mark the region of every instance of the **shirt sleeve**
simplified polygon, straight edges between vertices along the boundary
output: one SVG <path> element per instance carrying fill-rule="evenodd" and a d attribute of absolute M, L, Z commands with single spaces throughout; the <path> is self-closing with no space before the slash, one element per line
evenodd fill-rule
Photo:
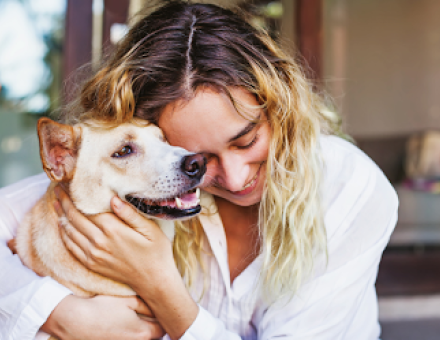
<path fill-rule="evenodd" d="M 356 156 L 356 160 L 350 160 L 349 175 L 339 176 L 345 180 L 338 182 L 334 176 L 328 188 L 333 196 L 329 198 L 325 216 L 328 243 L 327 255 L 316 261 L 314 275 L 304 285 L 291 300 L 277 302 L 262 312 L 258 319 L 258 340 L 278 339 L 301 340 L 328 340 L 345 339 L 370 340 L 379 338 L 380 331 L 375 283 L 378 267 L 382 253 L 396 224 L 398 201 L 395 191 L 381 171 L 368 158 Z"/>
<path fill-rule="evenodd" d="M 240 336 L 234 333 L 227 330 L 223 322 L 219 319 L 213 316 L 206 310 L 203 307 L 199 306 L 199 312 L 195 320 L 185 333 L 180 339 L 181 340 L 237 340 L 241 340 Z"/>
<path fill-rule="evenodd" d="M 7 241 L 13 237 L 18 226 L 26 213 L 46 191 L 49 181 L 44 173 L 27 179 L 0 190 L 0 266 L 1 270 L 0 281 L 0 338 L 10 340 L 33 340 L 39 329 L 59 302 L 72 292 L 49 277 L 40 277 L 23 265 L 17 255 L 13 255 L 7 246 Z"/>

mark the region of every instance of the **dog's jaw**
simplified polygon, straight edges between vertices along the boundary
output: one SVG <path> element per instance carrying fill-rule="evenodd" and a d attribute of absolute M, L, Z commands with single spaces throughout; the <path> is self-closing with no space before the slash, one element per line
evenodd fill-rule
<path fill-rule="evenodd" d="M 155 219 L 156 222 L 169 240 L 172 242 L 174 240 L 175 232 L 175 228 L 174 221 L 171 220 Z"/>
<path fill-rule="evenodd" d="M 200 200 L 200 191 L 197 187 L 190 190 L 180 193 L 175 196 L 170 198 L 156 199 L 152 200 L 144 197 L 138 194 L 125 196 L 125 200 L 141 212 L 150 217 L 152 217 L 169 220 L 187 218 L 191 217 L 197 214 L 201 211 Z"/>

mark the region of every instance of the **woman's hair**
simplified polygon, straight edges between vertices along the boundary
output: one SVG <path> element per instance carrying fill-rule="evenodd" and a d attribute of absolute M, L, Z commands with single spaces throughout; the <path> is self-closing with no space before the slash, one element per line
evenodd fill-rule
<path fill-rule="evenodd" d="M 291 297 L 311 270 L 316 252 L 326 250 L 326 236 L 320 202 L 320 185 L 322 181 L 322 162 L 319 150 L 319 133 L 332 134 L 339 132 L 339 117 L 325 107 L 320 97 L 313 92 L 311 84 L 307 81 L 300 67 L 291 57 L 287 56 L 265 32 L 255 28 L 239 13 L 210 4 L 195 4 L 182 1 L 166 1 L 161 7 L 138 21 L 132 28 L 105 64 L 83 87 L 79 100 L 79 113 L 65 117 L 72 122 L 92 120 L 100 124 L 112 126 L 130 121 L 134 116 L 157 124 L 164 106 L 177 100 L 190 100 L 201 88 L 208 88 L 230 95 L 230 88 L 241 87 L 253 94 L 266 114 L 271 130 L 271 138 L 267 163 L 266 185 L 260 205 L 259 228 L 263 262 L 260 282 L 268 296 L 277 297 L 286 294 Z M 179 224 L 174 244 L 175 261 L 180 271 L 190 285 L 199 265 L 203 236 L 203 231 L 197 218 Z"/>

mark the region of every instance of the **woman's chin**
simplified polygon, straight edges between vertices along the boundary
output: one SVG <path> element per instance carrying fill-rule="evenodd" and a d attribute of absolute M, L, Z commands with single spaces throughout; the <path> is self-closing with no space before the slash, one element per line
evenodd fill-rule
<path fill-rule="evenodd" d="M 262 195 L 262 189 L 256 188 L 250 193 L 245 195 L 238 194 L 234 194 L 234 193 L 223 189 L 213 188 L 204 188 L 205 191 L 215 196 L 219 197 L 232 203 L 238 206 L 249 207 L 260 203 Z"/>
<path fill-rule="evenodd" d="M 257 173 L 255 181 L 245 188 L 239 191 L 230 191 L 225 188 L 217 187 L 204 187 L 203 190 L 215 196 L 220 197 L 238 206 L 248 207 L 253 206 L 260 203 L 263 193 L 264 189 L 265 177 L 265 167 L 260 167 Z"/>

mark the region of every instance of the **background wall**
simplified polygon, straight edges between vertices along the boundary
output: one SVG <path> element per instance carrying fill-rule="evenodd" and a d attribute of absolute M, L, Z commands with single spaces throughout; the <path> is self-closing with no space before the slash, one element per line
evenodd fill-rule
<path fill-rule="evenodd" d="M 375 137 L 399 135 L 426 129 L 440 129 L 440 0 L 357 0 L 324 0 L 324 78 L 330 91 L 340 106 L 348 128 L 348 132 L 357 137 Z"/>

